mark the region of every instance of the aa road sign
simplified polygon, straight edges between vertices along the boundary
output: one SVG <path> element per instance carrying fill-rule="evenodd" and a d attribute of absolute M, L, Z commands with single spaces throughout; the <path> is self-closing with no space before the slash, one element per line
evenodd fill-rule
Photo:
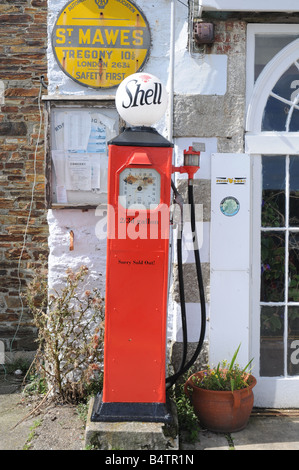
<path fill-rule="evenodd" d="M 128 76 L 139 71 L 145 63 L 148 57 L 151 43 L 150 31 L 148 23 L 143 13 L 133 2 L 126 0 L 73 0 L 67 4 L 59 14 L 52 32 L 52 45 L 55 57 L 60 67 L 70 78 L 84 86 L 99 89 L 117 86 Z"/>

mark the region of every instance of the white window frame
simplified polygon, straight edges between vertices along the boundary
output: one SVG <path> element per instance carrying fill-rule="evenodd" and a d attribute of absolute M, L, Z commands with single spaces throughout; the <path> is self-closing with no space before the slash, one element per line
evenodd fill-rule
<path fill-rule="evenodd" d="M 260 323 L 260 309 L 256 307 L 262 305 L 267 305 L 272 306 L 271 302 L 264 303 L 260 301 L 260 272 L 261 258 L 260 235 L 262 230 L 261 225 L 261 207 L 262 189 L 261 185 L 262 159 L 262 155 L 252 155 L 252 192 L 253 196 L 252 205 L 252 234 L 258 234 L 258 238 L 253 236 L 251 247 L 252 260 L 251 307 L 251 334 L 250 347 L 251 355 L 254 359 L 254 368 L 253 372 L 257 379 L 257 385 L 255 389 L 255 407 L 262 407 L 287 408 L 299 408 L 298 388 L 299 376 L 287 376 L 287 363 L 285 362 L 284 369 L 285 375 L 270 377 L 259 376 L 260 333 L 259 327 Z M 289 302 L 285 299 L 278 304 L 284 307 L 286 315 L 286 305 L 298 305 L 298 302 Z M 284 327 L 284 347 L 287 347 L 287 332 Z M 283 228 L 281 231 L 288 233 L 289 228 Z M 289 154 L 284 156 L 289 159 Z"/>
<path fill-rule="evenodd" d="M 299 133 L 271 132 L 261 132 L 261 122 L 264 109 L 270 92 L 278 80 L 291 64 L 291 62 L 297 60 L 299 56 L 299 39 L 295 40 L 284 48 L 267 64 L 254 84 L 254 43 L 256 34 L 299 34 L 299 25 L 288 25 L 284 24 L 270 25 L 263 24 L 259 25 L 254 25 L 248 25 L 247 56 L 247 93 L 246 97 L 247 101 L 247 111 L 245 128 L 246 132 L 245 139 L 245 149 L 246 153 L 255 154 L 295 154 L 299 152 Z"/>
<path fill-rule="evenodd" d="M 252 103 L 254 88 L 255 84 L 254 79 L 255 53 L 255 37 L 257 34 L 272 35 L 284 35 L 299 34 L 299 24 L 249 24 L 247 27 L 246 68 L 246 105 L 247 113 L 250 103 L 253 108 L 256 103 Z M 259 86 L 264 87 L 266 83 L 270 79 L 276 83 L 272 77 L 274 71 L 271 69 L 263 79 L 263 83 Z M 246 127 L 249 125 L 252 127 L 251 123 L 249 124 L 249 117 L 248 115 Z M 277 56 L 273 59 L 277 60 Z M 257 83 L 260 77 L 257 79 Z"/>
<path fill-rule="evenodd" d="M 260 24 L 258 25 L 248 25 L 247 60 L 247 112 L 246 121 L 245 152 L 251 155 L 252 171 L 252 232 L 251 251 L 252 255 L 251 328 L 251 353 L 255 358 L 256 366 L 255 373 L 258 368 L 260 345 L 260 334 L 258 328 L 260 321 L 260 310 L 255 306 L 260 305 L 260 264 L 261 254 L 260 249 L 261 213 L 261 155 L 293 155 L 299 153 L 299 133 L 279 132 L 261 132 L 261 125 L 263 113 L 270 92 L 283 73 L 288 69 L 292 62 L 299 58 L 299 39 L 289 44 L 276 55 L 265 67 L 254 84 L 254 34 L 299 34 L 299 25 L 270 25 Z M 255 406 L 272 407 L 282 408 L 299 406 L 298 393 L 298 376 L 292 377 L 258 377 L 258 384 L 255 390 Z M 258 240 L 254 240 L 255 234 L 259 234 Z"/>
<path fill-rule="evenodd" d="M 299 7 L 294 0 L 284 0 L 283 2 L 280 0 L 249 0 L 199 0 L 199 11 L 205 10 L 210 11 L 210 10 L 229 11 L 250 11 L 257 12 L 255 11 L 264 12 L 294 12 L 299 11 Z"/>

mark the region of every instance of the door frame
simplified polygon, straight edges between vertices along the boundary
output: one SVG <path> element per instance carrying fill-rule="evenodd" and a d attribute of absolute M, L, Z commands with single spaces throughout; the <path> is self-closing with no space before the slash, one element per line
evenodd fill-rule
<path fill-rule="evenodd" d="M 251 205 L 251 257 L 252 261 L 251 270 L 251 320 L 250 335 L 251 353 L 255 363 L 254 374 L 258 380 L 255 389 L 255 407 L 272 407 L 281 408 L 290 407 L 299 408 L 298 388 L 299 384 L 299 376 L 293 377 L 259 377 L 260 338 L 260 263 L 261 255 L 260 244 L 261 222 L 261 186 L 262 170 L 261 155 L 294 155 L 299 153 L 299 133 L 277 132 L 261 132 L 261 124 L 264 110 L 269 94 L 280 77 L 295 61 L 299 62 L 299 39 L 295 40 L 284 48 L 267 64 L 254 85 L 252 78 L 253 74 L 254 34 L 265 31 L 271 34 L 280 34 L 284 31 L 288 33 L 299 33 L 299 25 L 249 25 L 248 44 L 248 51 L 251 44 L 251 51 L 248 57 L 248 67 L 251 67 L 251 71 L 247 73 L 247 78 L 251 76 L 247 83 L 247 111 L 246 120 L 245 151 L 251 156 L 251 172 L 252 176 L 251 187 L 252 200 Z"/>

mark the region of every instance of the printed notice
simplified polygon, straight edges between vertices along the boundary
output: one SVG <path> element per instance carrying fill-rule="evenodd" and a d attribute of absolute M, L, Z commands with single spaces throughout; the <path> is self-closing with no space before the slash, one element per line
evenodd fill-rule
<path fill-rule="evenodd" d="M 53 121 L 54 123 L 54 130 L 55 148 L 58 150 L 63 150 L 64 148 L 64 117 L 65 113 L 61 111 L 57 111 L 54 115 Z"/>
<path fill-rule="evenodd" d="M 105 114 L 94 109 L 86 110 L 58 110 L 54 109 L 52 117 L 53 126 L 52 135 L 53 150 L 51 151 L 53 175 L 53 183 L 56 187 L 53 191 L 53 201 L 58 204 L 86 203 L 99 200 L 98 195 L 107 193 L 108 165 L 108 143 L 115 135 L 115 120 Z M 85 191 L 84 195 L 78 193 Z"/>
<path fill-rule="evenodd" d="M 66 189 L 76 191 L 91 191 L 91 168 L 90 159 L 88 155 L 79 154 L 68 154 L 67 158 L 66 171 Z"/>
<path fill-rule="evenodd" d="M 99 190 L 101 187 L 101 157 L 97 154 L 89 154 L 90 161 L 91 167 L 91 188 L 94 190 Z"/>
<path fill-rule="evenodd" d="M 60 150 L 52 150 L 52 159 L 54 167 L 56 178 L 56 184 L 57 204 L 63 204 L 67 203 L 67 196 L 65 184 L 65 152 Z"/>
<path fill-rule="evenodd" d="M 76 112 L 72 111 L 73 112 L 66 112 L 64 118 L 64 149 L 67 150 L 86 151 L 87 149 L 90 134 L 91 130 L 91 118 L 89 113 L 85 111 Z"/>
<path fill-rule="evenodd" d="M 88 142 L 87 151 L 93 153 L 106 153 L 107 148 L 106 147 L 106 127 L 97 114 L 93 114 L 90 116 L 91 120 L 91 129 Z"/>

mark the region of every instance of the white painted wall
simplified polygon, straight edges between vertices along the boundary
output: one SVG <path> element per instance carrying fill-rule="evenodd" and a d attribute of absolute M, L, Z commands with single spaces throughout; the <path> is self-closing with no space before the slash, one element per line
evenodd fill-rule
<path fill-rule="evenodd" d="M 95 211 L 91 210 L 84 212 L 78 209 L 70 210 L 48 210 L 49 239 L 49 288 L 58 288 L 67 268 L 70 268 L 76 271 L 83 265 L 87 266 L 89 270 L 87 290 L 95 287 L 100 288 L 104 294 L 105 284 L 106 238 L 98 239 L 96 235 L 96 224 L 105 221 L 105 216 L 100 217 L 100 210 L 95 216 Z M 74 232 L 74 249 L 70 252 L 70 231 Z"/>
<path fill-rule="evenodd" d="M 174 89 L 175 93 L 186 94 L 224 95 L 226 91 L 227 80 L 226 76 L 227 56 L 214 54 L 192 57 L 188 50 L 188 8 L 182 3 L 176 1 L 175 36 L 175 68 Z M 145 66 L 145 70 L 157 76 L 165 85 L 169 85 L 170 31 L 170 0 L 161 0 L 157 8 L 156 2 L 141 0 L 135 2 L 145 15 L 150 25 L 152 40 L 152 44 L 149 59 Z M 59 13 L 66 3 L 66 0 L 48 0 L 48 33 L 49 37 L 48 46 L 48 52 L 49 94 L 59 93 L 64 94 L 92 95 L 96 94 L 94 89 L 85 88 L 72 80 L 62 72 L 55 60 L 51 45 L 51 33 Z M 115 94 L 115 89 L 103 90 L 99 94 L 106 95 Z"/>
<path fill-rule="evenodd" d="M 101 209 L 85 211 L 79 209 L 50 210 L 48 216 L 50 234 L 49 239 L 50 254 L 49 259 L 49 286 L 55 288 L 59 286 L 61 277 L 69 266 L 75 270 L 83 263 L 90 269 L 89 288 L 95 286 L 101 288 L 104 296 L 106 261 L 106 239 L 102 237 L 105 226 L 105 216 L 101 216 Z M 223 55 L 211 55 L 195 58 L 190 55 L 187 48 L 188 40 L 188 8 L 182 2 L 175 2 L 176 9 L 175 26 L 175 67 L 174 92 L 181 94 L 199 94 L 222 95 L 226 93 L 227 73 L 227 57 Z M 141 0 L 135 2 L 145 15 L 150 25 L 152 40 L 152 46 L 149 58 L 144 70 L 159 77 L 169 90 L 169 70 L 171 46 L 170 41 L 170 10 L 171 2 L 167 0 L 160 0 L 158 7 L 156 2 Z M 67 4 L 66 0 L 48 0 L 48 94 L 75 95 L 114 95 L 117 89 L 111 89 L 98 91 L 84 87 L 75 82 L 62 72 L 55 60 L 51 46 L 51 33 L 60 10 Z M 216 151 L 217 139 L 206 139 L 207 152 L 203 154 L 200 174 L 201 178 L 210 179 L 209 157 L 212 151 Z M 172 339 L 177 337 L 176 331 L 177 306 L 171 305 L 168 320 L 168 334 Z M 182 152 L 194 142 L 195 138 L 178 139 L 176 151 L 177 164 L 182 164 Z M 204 231 L 206 238 L 203 257 L 208 263 L 209 224 L 205 224 Z M 161 134 L 167 135 L 164 117 L 156 126 Z M 71 229 L 74 234 L 74 251 L 69 251 L 69 233 Z M 191 316 L 191 323 L 195 322 L 194 306 L 188 306 Z M 197 340 L 196 331 L 189 340 Z M 96 231 L 101 235 L 101 239 L 97 238 Z"/>

